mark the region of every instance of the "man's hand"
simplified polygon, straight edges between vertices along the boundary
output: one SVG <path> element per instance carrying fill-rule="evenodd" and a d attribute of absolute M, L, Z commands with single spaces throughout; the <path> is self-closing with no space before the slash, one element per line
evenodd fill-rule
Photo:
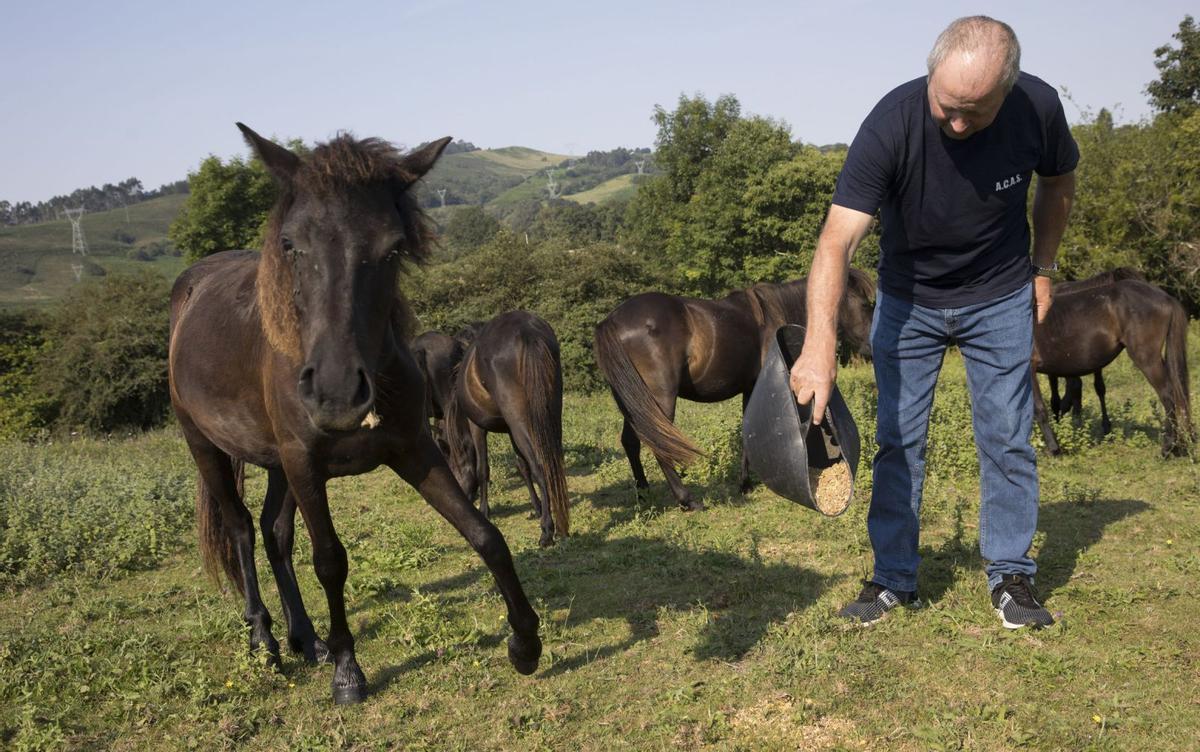
<path fill-rule="evenodd" d="M 1036 323 L 1041 324 L 1050 310 L 1053 300 L 1053 296 L 1051 279 L 1047 277 L 1038 275 L 1034 279 L 1034 287 Z"/>
<path fill-rule="evenodd" d="M 799 404 L 813 403 L 813 425 L 820 425 L 836 379 L 837 366 L 835 352 L 832 348 L 806 346 L 790 371 L 790 386 L 796 399 Z"/>

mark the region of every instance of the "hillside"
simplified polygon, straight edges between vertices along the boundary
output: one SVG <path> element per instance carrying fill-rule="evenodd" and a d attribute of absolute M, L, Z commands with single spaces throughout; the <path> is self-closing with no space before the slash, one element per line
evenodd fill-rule
<path fill-rule="evenodd" d="M 563 196 L 563 198 L 580 204 L 595 203 L 600 204 L 610 201 L 617 201 L 632 198 L 637 189 L 638 178 L 637 174 L 624 174 L 608 180 L 593 188 L 581 192 Z"/>
<path fill-rule="evenodd" d="M 424 180 L 422 203 L 428 207 L 440 206 L 441 202 L 436 191 L 445 188 L 447 204 L 486 204 L 507 191 L 546 169 L 554 167 L 569 157 L 565 155 L 554 154 L 523 147 L 496 148 L 447 155 L 438 162 Z"/>
<path fill-rule="evenodd" d="M 51 303 L 63 297 L 73 285 L 78 284 L 72 264 L 84 264 L 83 278 L 150 267 L 172 280 L 185 267 L 182 258 L 170 254 L 166 231 L 185 200 L 185 195 L 175 194 L 131 205 L 128 209 L 128 223 L 124 209 L 84 215 L 81 222 L 88 248 L 87 258 L 72 254 L 72 229 L 69 221 L 65 219 L 39 224 L 0 228 L 0 309 L 23 308 Z M 140 255 L 152 260 L 138 260 Z"/>

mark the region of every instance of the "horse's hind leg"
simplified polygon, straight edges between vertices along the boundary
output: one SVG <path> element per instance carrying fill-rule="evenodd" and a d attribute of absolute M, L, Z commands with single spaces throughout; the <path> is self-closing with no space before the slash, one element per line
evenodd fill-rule
<path fill-rule="evenodd" d="M 541 653 L 541 642 L 538 636 L 539 618 L 530 605 L 515 571 L 510 551 L 500 531 L 477 511 L 465 497 L 430 437 L 426 435 L 419 438 L 412 450 L 401 453 L 389 466 L 418 491 L 426 501 L 460 533 L 480 556 L 493 575 L 507 606 L 508 620 L 514 632 L 508 643 L 508 656 L 517 672 L 529 674 L 536 670 Z"/>
<path fill-rule="evenodd" d="M 1060 418 L 1065 411 L 1059 392 L 1058 381 L 1058 377 L 1054 375 L 1047 375 L 1050 391 L 1050 406 L 1051 414 L 1056 418 Z"/>
<path fill-rule="evenodd" d="M 672 464 L 655 453 L 655 457 L 658 462 L 673 496 L 683 511 L 699 511 L 705 508 L 703 503 L 693 499 Z M 675 422 L 676 401 L 674 396 L 669 397 L 655 396 L 668 421 Z"/>
<path fill-rule="evenodd" d="M 510 423 L 511 437 L 519 462 L 524 462 L 528 473 L 527 481 L 533 498 L 537 498 L 534 489 L 535 482 L 541 488 L 545 503 L 534 505 L 540 520 L 541 535 L 539 541 L 539 546 L 546 547 L 554 544 L 554 525 L 550 507 L 548 486 L 545 476 L 546 468 L 531 459 L 538 457 L 534 450 L 533 438 L 526 425 Z"/>
<path fill-rule="evenodd" d="M 1041 428 L 1045 443 L 1045 451 L 1051 455 L 1057 455 L 1061 453 L 1061 449 L 1057 441 L 1051 422 L 1047 416 L 1046 407 L 1042 397 L 1037 372 L 1031 369 L 1033 404 L 1034 402 L 1034 421 Z"/>
<path fill-rule="evenodd" d="M 289 648 L 295 653 L 303 655 L 310 664 L 329 660 L 329 651 L 324 642 L 318 638 L 301 596 L 292 561 L 294 535 L 295 497 L 290 493 L 284 473 L 278 469 L 268 470 L 267 492 L 260 520 L 260 527 L 264 541 L 264 548 L 273 571 L 287 623 Z"/>
<path fill-rule="evenodd" d="M 1144 343 L 1135 342 L 1127 344 L 1127 351 L 1134 363 L 1142 372 L 1155 390 L 1164 408 L 1165 428 L 1163 434 L 1162 453 L 1165 457 L 1180 449 L 1177 434 L 1176 405 L 1166 365 L 1158 346 L 1151 346 Z M 1161 346 L 1161 339 L 1157 342 Z"/>
<path fill-rule="evenodd" d="M 305 464 L 298 462 L 289 463 L 285 457 L 285 468 L 289 487 L 303 516 L 312 544 L 314 568 L 327 597 L 330 625 L 327 646 L 334 663 L 332 692 L 335 703 L 345 704 L 363 701 L 367 695 L 366 679 L 357 662 L 354 650 L 354 640 L 349 629 L 345 610 L 344 589 L 348 567 L 346 550 L 337 535 L 330 514 L 324 481 L 313 476 Z M 432 451 L 437 451 L 431 440 Z"/>
<path fill-rule="evenodd" d="M 1097 370 L 1094 375 L 1094 388 L 1100 404 L 1102 419 L 1102 434 L 1107 435 L 1111 432 L 1112 426 L 1107 410 L 1105 397 L 1106 393 L 1106 389 L 1101 370 Z"/>
<path fill-rule="evenodd" d="M 530 501 L 535 517 L 541 517 L 543 508 L 542 503 L 537 494 L 531 471 L 530 464 L 518 446 L 516 441 L 510 432 L 510 438 L 518 470 L 528 490 L 530 497 Z"/>
<path fill-rule="evenodd" d="M 1082 379 L 1075 376 L 1065 377 L 1064 397 L 1062 401 L 1059 416 L 1068 412 L 1072 413 L 1073 425 L 1080 426 L 1082 419 Z"/>
<path fill-rule="evenodd" d="M 649 485 L 641 459 L 641 442 L 629 419 L 624 419 L 621 437 L 621 444 L 628 458 L 635 481 L 635 488 L 644 489 Z"/>
<path fill-rule="evenodd" d="M 484 517 L 490 517 L 490 510 L 488 497 L 490 476 L 490 461 L 489 461 L 486 430 L 478 426 L 474 422 L 469 422 L 470 435 L 475 451 L 476 471 L 479 499 L 479 510 Z"/>
<path fill-rule="evenodd" d="M 230 457 L 200 435 L 199 431 L 182 415 L 181 424 L 205 489 L 217 503 L 225 540 L 231 548 L 232 560 L 236 562 L 239 578 L 237 584 L 245 599 L 244 621 L 250 627 L 249 646 L 252 652 L 264 649 L 270 662 L 277 665 L 280 659 L 278 643 L 271 633 L 272 620 L 261 598 L 254 556 L 254 530 L 252 518 L 242 499 L 234 464 Z"/>

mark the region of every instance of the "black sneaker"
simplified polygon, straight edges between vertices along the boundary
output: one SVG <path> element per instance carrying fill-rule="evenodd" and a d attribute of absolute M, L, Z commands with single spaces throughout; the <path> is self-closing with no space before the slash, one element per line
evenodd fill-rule
<path fill-rule="evenodd" d="M 874 582 L 866 581 L 857 599 L 843 607 L 838 613 L 839 616 L 850 619 L 862 626 L 870 625 L 882 619 L 886 612 L 900 605 L 916 608 L 921 605 L 916 592 L 898 592 Z"/>
<path fill-rule="evenodd" d="M 1038 628 L 1054 625 L 1054 620 L 1049 612 L 1037 600 L 1028 577 L 1018 574 L 1003 575 L 1002 582 L 992 590 L 991 597 L 996 613 L 1001 619 L 1004 627 L 1008 629 L 1017 629 L 1027 626 Z"/>

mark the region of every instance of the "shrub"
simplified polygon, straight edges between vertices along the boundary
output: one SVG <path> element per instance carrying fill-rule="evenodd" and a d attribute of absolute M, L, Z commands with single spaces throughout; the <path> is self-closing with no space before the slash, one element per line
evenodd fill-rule
<path fill-rule="evenodd" d="M 168 308 L 169 284 L 151 271 L 133 275 L 116 275 L 80 286 L 52 316 L 46 333 L 47 344 L 38 363 L 36 376 L 40 391 L 53 403 L 55 422 L 62 427 L 105 432 L 123 428 L 146 428 L 163 423 L 169 407 L 167 372 Z"/>

